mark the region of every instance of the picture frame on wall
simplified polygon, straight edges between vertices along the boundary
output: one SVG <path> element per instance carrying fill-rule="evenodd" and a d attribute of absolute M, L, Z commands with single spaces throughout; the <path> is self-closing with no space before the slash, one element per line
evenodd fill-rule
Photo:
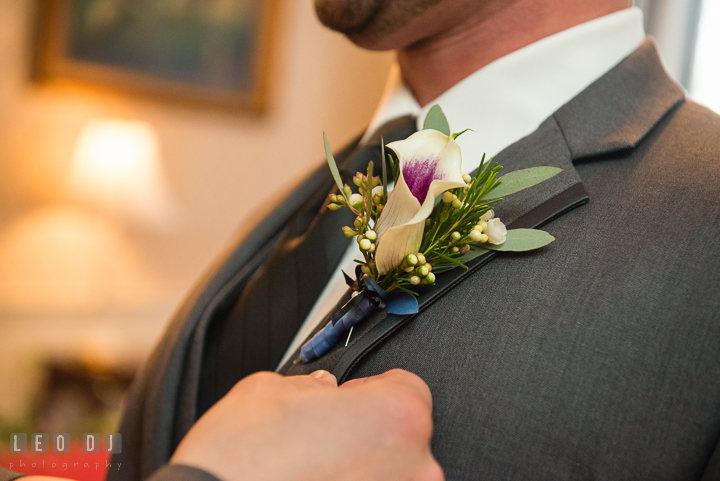
<path fill-rule="evenodd" d="M 34 77 L 41 82 L 66 82 L 150 96 L 173 101 L 261 113 L 267 106 L 268 81 L 276 0 L 39 0 L 36 54 Z"/>

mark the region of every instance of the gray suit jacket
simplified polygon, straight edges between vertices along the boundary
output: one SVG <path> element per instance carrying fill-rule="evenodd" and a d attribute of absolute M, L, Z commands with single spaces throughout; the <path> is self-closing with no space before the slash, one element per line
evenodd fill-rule
<path fill-rule="evenodd" d="M 648 42 L 546 120 L 537 131 L 501 152 L 495 159 L 507 171 L 538 165 L 552 165 L 565 169 L 555 179 L 511 197 L 498 208 L 500 217 L 516 226 L 541 225 L 558 239 L 550 246 L 531 253 L 480 258 L 468 271 L 446 273 L 421 299 L 421 312 L 413 316 L 374 315 L 356 330 L 348 347 L 339 346 L 311 365 L 286 365 L 283 370 L 290 375 L 328 368 L 342 380 L 375 374 L 397 367 L 416 372 L 433 391 L 435 430 L 432 447 L 449 480 L 494 479 L 720 480 L 720 165 L 720 117 L 690 101 L 665 72 L 652 41 Z M 197 417 L 197 389 L 206 329 L 219 309 L 236 297 L 246 279 L 262 265 L 293 209 L 286 204 L 260 224 L 220 260 L 177 312 L 163 340 L 133 386 L 121 428 L 127 448 L 117 461 L 130 468 L 113 479 L 142 479 L 162 465 Z M 324 168 L 292 195 L 301 200 L 329 182 Z"/>

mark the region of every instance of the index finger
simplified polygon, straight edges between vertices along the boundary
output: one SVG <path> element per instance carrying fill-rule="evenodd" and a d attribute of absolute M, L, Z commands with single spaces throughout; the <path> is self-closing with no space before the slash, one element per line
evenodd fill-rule
<path fill-rule="evenodd" d="M 341 385 L 339 389 L 385 389 L 389 388 L 407 391 L 418 396 L 425 401 L 430 408 L 432 408 L 432 397 L 431 392 L 428 386 L 420 377 L 413 373 L 400 369 L 394 369 L 378 375 L 351 380 Z"/>

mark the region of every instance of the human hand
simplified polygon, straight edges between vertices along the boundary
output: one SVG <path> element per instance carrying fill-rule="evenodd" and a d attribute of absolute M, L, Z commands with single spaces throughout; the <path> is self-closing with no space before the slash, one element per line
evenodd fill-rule
<path fill-rule="evenodd" d="M 402 370 L 392 370 L 381 375 L 349 381 L 338 388 L 335 376 L 325 371 L 318 371 L 308 376 L 283 377 L 274 373 L 264 372 L 251 375 L 236 384 L 230 392 L 202 416 L 181 442 L 170 462 L 198 467 L 224 480 L 318 481 L 384 480 L 443 481 L 445 476 L 430 452 L 432 398 L 428 387 L 418 376 Z"/>

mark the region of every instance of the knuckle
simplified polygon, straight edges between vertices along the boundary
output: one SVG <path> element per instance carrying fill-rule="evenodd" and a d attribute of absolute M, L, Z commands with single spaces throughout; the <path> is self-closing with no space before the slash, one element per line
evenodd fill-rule
<path fill-rule="evenodd" d="M 444 481 L 445 479 L 444 473 L 442 467 L 433 458 L 433 462 L 429 463 L 423 479 L 426 481 Z"/>
<path fill-rule="evenodd" d="M 427 404 L 420 396 L 404 394 L 394 396 L 389 406 L 393 420 L 392 427 L 397 436 L 404 440 L 425 443 L 429 440 L 432 435 L 433 423 L 431 410 Z"/>
<path fill-rule="evenodd" d="M 265 386 L 269 384 L 274 384 L 277 380 L 283 379 L 281 375 L 273 372 L 261 371 L 249 375 L 234 385 L 231 391 L 236 392 L 244 388 L 253 389 Z"/>

